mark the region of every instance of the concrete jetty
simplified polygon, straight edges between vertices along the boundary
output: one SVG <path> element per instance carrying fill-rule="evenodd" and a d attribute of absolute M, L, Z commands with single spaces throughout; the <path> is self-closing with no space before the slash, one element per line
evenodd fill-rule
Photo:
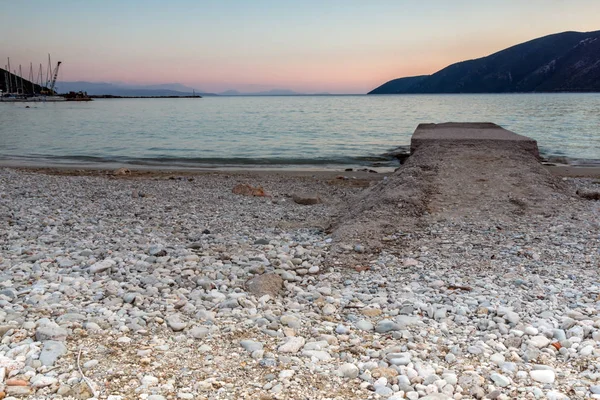
<path fill-rule="evenodd" d="M 539 151 L 535 140 L 509 131 L 493 123 L 451 123 L 421 124 L 415 130 L 411 143 L 411 154 L 402 166 L 386 180 L 365 190 L 335 222 L 336 234 L 340 240 L 354 243 L 361 242 L 372 248 L 384 246 L 379 240 L 383 233 L 389 235 L 399 230 L 409 231 L 432 221 L 442 219 L 466 221 L 477 225 L 481 221 L 507 221 L 537 215 L 553 215 L 560 212 L 571 200 L 572 194 L 568 192 L 563 182 L 550 174 L 539 161 Z"/>
<path fill-rule="evenodd" d="M 498 145 L 503 146 L 508 145 L 513 146 L 517 146 L 539 158 L 539 153 L 537 142 L 532 139 L 507 130 L 496 124 L 487 122 L 468 123 L 458 122 L 450 122 L 446 123 L 427 123 L 419 124 L 414 133 L 411 140 L 411 155 L 419 147 L 423 145 L 441 144 L 464 145 L 478 145 L 491 146 Z"/>

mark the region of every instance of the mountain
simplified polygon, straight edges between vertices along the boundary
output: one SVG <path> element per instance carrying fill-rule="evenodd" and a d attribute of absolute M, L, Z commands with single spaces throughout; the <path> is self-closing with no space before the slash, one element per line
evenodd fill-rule
<path fill-rule="evenodd" d="M 10 88 L 12 93 L 21 92 L 21 85 L 23 93 L 28 94 L 39 93 L 47 89 L 46 88 L 33 83 L 27 80 L 19 78 L 18 76 L 11 73 L 5 70 L 0 68 L 0 91 L 8 94 Z"/>
<path fill-rule="evenodd" d="M 429 75 L 423 75 L 419 76 L 400 78 L 389 81 L 368 93 L 369 94 L 391 94 L 406 93 L 413 86 L 419 83 L 425 79 L 429 77 Z"/>
<path fill-rule="evenodd" d="M 371 94 L 424 93 L 498 93 L 521 92 L 600 92 L 600 31 L 593 32 L 567 32 L 550 35 L 522 43 L 482 58 L 455 63 L 429 76 L 404 78 L 388 82 L 368 93 Z"/>
<path fill-rule="evenodd" d="M 136 85 L 120 84 L 100 82 L 92 82 L 78 81 L 76 82 L 58 82 L 56 86 L 60 93 L 84 91 L 91 95 L 135 96 L 190 96 L 194 93 L 201 96 L 214 95 L 207 93 L 176 83 L 152 85 Z"/>

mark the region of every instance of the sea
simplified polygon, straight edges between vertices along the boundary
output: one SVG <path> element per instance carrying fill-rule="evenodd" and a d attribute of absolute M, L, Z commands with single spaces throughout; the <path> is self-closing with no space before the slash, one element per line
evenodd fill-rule
<path fill-rule="evenodd" d="M 78 165 L 96 167 L 126 165 L 154 168 L 241 168 L 342 169 L 349 168 L 390 169 L 399 166 L 399 161 L 389 153 L 408 151 L 411 136 L 418 124 L 434 122 L 493 122 L 514 132 L 537 139 L 542 155 L 550 161 L 578 165 L 600 165 L 600 94 L 558 94 L 467 94 L 447 95 L 247 96 L 161 99 L 96 99 L 90 102 L 34 103 L 0 103 L 0 165 L 51 166 Z"/>

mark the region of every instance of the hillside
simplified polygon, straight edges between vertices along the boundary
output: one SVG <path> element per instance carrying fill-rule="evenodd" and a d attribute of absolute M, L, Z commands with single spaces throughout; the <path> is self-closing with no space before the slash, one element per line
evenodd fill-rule
<path fill-rule="evenodd" d="M 423 75 L 419 76 L 400 78 L 389 81 L 370 92 L 367 94 L 390 94 L 407 93 L 407 89 L 408 90 L 415 85 L 421 82 L 425 79 L 429 77 L 429 75 Z"/>
<path fill-rule="evenodd" d="M 32 84 L 29 80 L 19 78 L 15 75 L 10 73 L 9 77 L 12 81 L 13 87 L 16 80 L 18 88 L 20 89 L 22 81 L 23 93 L 28 94 L 39 93 L 43 90 L 47 90 L 47 89 L 36 84 Z M 9 92 L 8 87 L 8 83 L 6 80 L 6 76 L 7 70 L 0 68 L 0 90 L 5 93 Z M 14 89 L 13 92 L 17 92 Z"/>
<path fill-rule="evenodd" d="M 402 78 L 390 81 L 373 90 L 368 94 L 433 93 L 498 93 L 521 92 L 600 92 L 600 31 L 594 32 L 566 32 L 543 37 L 519 44 L 485 57 L 453 64 L 429 76 Z"/>

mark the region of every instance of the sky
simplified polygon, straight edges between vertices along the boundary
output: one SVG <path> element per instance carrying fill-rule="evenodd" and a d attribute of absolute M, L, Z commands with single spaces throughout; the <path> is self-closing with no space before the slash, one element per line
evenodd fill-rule
<path fill-rule="evenodd" d="M 5 66 L 7 57 L 11 57 L 11 66 L 46 65 L 48 52 L 54 61 L 62 60 L 60 81 L 120 82 L 134 84 L 181 83 L 206 92 L 218 92 L 233 89 L 246 92 L 281 88 L 306 93 L 364 93 L 388 80 L 400 77 L 432 73 L 454 62 L 485 56 L 515 44 L 549 34 L 567 31 L 600 31 L 600 0 L 330 0 L 223 0 L 217 1 L 189 0 L 55 0 L 0 0 L 0 65 Z"/>

